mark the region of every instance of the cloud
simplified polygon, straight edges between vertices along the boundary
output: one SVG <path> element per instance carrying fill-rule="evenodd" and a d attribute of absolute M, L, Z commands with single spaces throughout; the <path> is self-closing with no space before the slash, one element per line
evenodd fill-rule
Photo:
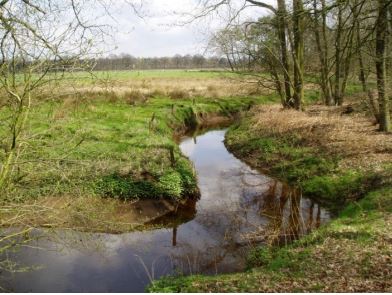
<path fill-rule="evenodd" d="M 194 13 L 197 0 L 150 0 L 148 1 L 143 1 L 143 7 L 140 13 L 145 17 L 141 18 L 135 14 L 131 7 L 123 2 L 116 2 L 116 6 L 112 14 L 112 25 L 115 27 L 114 42 L 116 46 L 114 53 L 125 53 L 140 57 L 165 56 L 172 56 L 176 54 L 191 54 L 204 53 L 206 49 L 208 39 L 211 32 L 224 26 L 228 11 L 222 9 L 219 14 L 215 14 L 186 25 L 177 25 L 181 22 L 189 18 L 189 14 Z M 245 10 L 242 14 L 242 18 L 253 18 L 263 14 L 262 10 L 254 7 Z M 267 2 L 274 2 L 276 1 L 270 0 Z M 183 15 L 188 13 L 188 17 Z"/>

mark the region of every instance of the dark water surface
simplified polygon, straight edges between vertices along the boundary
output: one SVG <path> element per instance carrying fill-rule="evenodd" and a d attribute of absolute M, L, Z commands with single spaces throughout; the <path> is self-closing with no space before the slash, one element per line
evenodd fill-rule
<path fill-rule="evenodd" d="M 32 292 L 142 292 L 151 280 L 164 275 L 180 273 L 193 274 L 201 273 L 206 274 L 226 273 L 243 269 L 246 255 L 250 248 L 259 243 L 281 243 L 305 234 L 329 219 L 329 213 L 310 200 L 303 198 L 285 185 L 255 171 L 228 152 L 223 143 L 225 130 L 207 132 L 194 138 L 184 138 L 180 145 L 182 152 L 192 160 L 197 172 L 201 197 L 197 202 L 192 202 L 178 214 L 187 218 L 180 218 L 176 215 L 160 220 L 166 224 L 164 229 L 135 232 L 117 235 L 111 234 L 96 234 L 62 230 L 50 231 L 36 230 L 35 234 L 42 237 L 13 253 L 9 258 L 25 266 L 34 266 L 35 270 L 19 273 L 0 273 L 0 286 L 5 287 L 7 291 Z"/>

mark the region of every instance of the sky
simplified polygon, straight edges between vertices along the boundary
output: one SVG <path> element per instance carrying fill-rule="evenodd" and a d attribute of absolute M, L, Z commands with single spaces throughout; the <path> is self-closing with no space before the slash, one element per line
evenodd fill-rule
<path fill-rule="evenodd" d="M 139 17 L 128 4 L 119 4 L 111 11 L 111 20 L 114 31 L 111 49 L 114 54 L 126 53 L 138 57 L 174 56 L 176 54 L 196 54 L 213 55 L 211 51 L 206 50 L 210 34 L 215 30 L 224 27 L 227 23 L 228 11 L 224 9 L 220 10 L 218 14 L 214 14 L 188 24 L 179 24 L 189 19 L 189 16 L 184 16 L 184 14 L 194 13 L 197 0 L 149 0 L 136 3 L 143 3 L 143 7 L 139 11 Z M 265 14 L 265 10 L 254 7 L 248 7 L 241 15 L 241 19 L 247 19 Z M 238 5 L 243 3 L 243 0 L 232 0 Z M 276 2 L 271 0 L 265 2 Z"/>

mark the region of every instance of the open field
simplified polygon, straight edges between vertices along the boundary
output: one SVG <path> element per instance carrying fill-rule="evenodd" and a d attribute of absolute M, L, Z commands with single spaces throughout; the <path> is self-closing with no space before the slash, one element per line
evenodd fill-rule
<path fill-rule="evenodd" d="M 27 143 L 23 148 L 16 163 L 13 185 L 3 200 L 12 199 L 13 204 L 2 208 L 2 224 L 25 224 L 55 227 L 87 228 L 98 231 L 119 231 L 128 230 L 145 221 L 136 211 L 125 216 L 117 212 L 127 211 L 124 201 L 136 201 L 146 199 L 166 199 L 174 201 L 196 196 L 198 191 L 192 166 L 188 159 L 182 156 L 176 143 L 174 136 L 196 126 L 224 120 L 233 120 L 237 113 L 259 103 L 273 101 L 275 97 L 248 96 L 244 97 L 236 96 L 220 97 L 216 98 L 184 95 L 180 92 L 171 97 L 148 88 L 149 96 L 135 90 L 125 92 L 117 91 L 96 91 L 80 88 L 74 93 L 61 96 L 48 96 L 34 101 L 26 130 L 20 140 Z M 208 74 L 201 72 L 191 74 L 209 83 Z M 13 222 L 15 215 L 20 215 L 17 222 Z M 1 116 L 6 117 L 8 112 L 2 112 Z M 130 75 L 125 78 L 133 81 Z M 0 132 L 7 132 L 4 127 Z M 172 87 L 177 85 L 174 80 Z M 163 83 L 169 83 L 170 78 Z M 28 210 L 33 207 L 37 210 Z"/>
<path fill-rule="evenodd" d="M 142 71 L 125 71 L 93 72 L 89 73 L 83 72 L 76 72 L 72 74 L 66 74 L 60 83 L 62 88 L 60 95 L 68 92 L 72 93 L 76 91 L 110 91 L 118 93 L 123 93 L 137 91 L 147 95 L 153 93 L 168 96 L 181 96 L 192 97 L 199 96 L 216 98 L 221 97 L 269 94 L 272 92 L 259 86 L 255 79 L 228 72 L 220 71 L 178 70 L 144 70 Z M 48 79 L 52 79 L 49 75 Z"/>

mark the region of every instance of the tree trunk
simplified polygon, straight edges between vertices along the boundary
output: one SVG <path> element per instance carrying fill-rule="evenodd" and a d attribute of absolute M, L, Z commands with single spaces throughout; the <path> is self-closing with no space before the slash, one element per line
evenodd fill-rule
<path fill-rule="evenodd" d="M 338 8 L 338 20 L 336 36 L 335 43 L 335 71 L 334 92 L 334 103 L 342 106 L 343 100 L 341 92 L 341 71 L 342 73 L 341 64 L 341 57 L 342 51 L 341 47 L 342 25 L 342 8 L 341 3 L 339 3 Z"/>
<path fill-rule="evenodd" d="M 304 45 L 303 34 L 304 28 L 303 21 L 304 13 L 302 0 L 293 0 L 293 18 L 294 40 L 294 65 L 295 63 L 294 72 L 294 107 L 298 110 L 302 110 L 302 105 L 304 94 L 303 84 L 304 84 L 303 78 L 304 58 Z"/>
<path fill-rule="evenodd" d="M 332 105 L 332 99 L 329 82 L 329 73 L 328 50 L 328 45 L 326 35 L 326 21 L 325 0 L 321 0 L 322 7 L 321 8 L 322 23 L 321 32 L 321 37 L 320 32 L 319 13 L 317 11 L 317 0 L 314 0 L 313 4 L 315 13 L 314 22 L 314 30 L 316 42 L 320 63 L 321 68 L 320 79 L 320 84 L 323 95 L 325 105 Z"/>
<path fill-rule="evenodd" d="M 390 126 L 390 120 L 389 99 L 386 93 L 386 51 L 387 31 L 388 27 L 387 18 L 387 6 L 391 4 L 386 0 L 378 0 L 378 13 L 376 23 L 376 66 L 377 83 L 379 106 L 379 110 L 380 114 L 379 117 L 380 131 L 390 132 Z"/>
<path fill-rule="evenodd" d="M 363 92 L 367 94 L 371 110 L 375 118 L 377 123 L 379 123 L 379 114 L 378 107 L 375 100 L 371 90 L 368 87 L 367 80 L 365 72 L 365 68 L 362 54 L 361 43 L 360 31 L 359 24 L 357 24 L 356 33 L 357 34 L 356 39 L 357 39 L 358 55 L 359 71 L 360 69 L 359 75 L 359 79 L 361 83 Z"/>
<path fill-rule="evenodd" d="M 292 107 L 294 106 L 291 95 L 291 87 L 290 72 L 290 68 L 288 60 L 288 54 L 286 36 L 286 30 L 287 26 L 286 17 L 287 16 L 286 9 L 285 0 L 277 0 L 278 7 L 277 12 L 278 28 L 278 32 L 281 54 L 281 59 L 283 70 L 284 80 L 285 98 L 286 96 L 285 103 L 284 107 Z"/>

